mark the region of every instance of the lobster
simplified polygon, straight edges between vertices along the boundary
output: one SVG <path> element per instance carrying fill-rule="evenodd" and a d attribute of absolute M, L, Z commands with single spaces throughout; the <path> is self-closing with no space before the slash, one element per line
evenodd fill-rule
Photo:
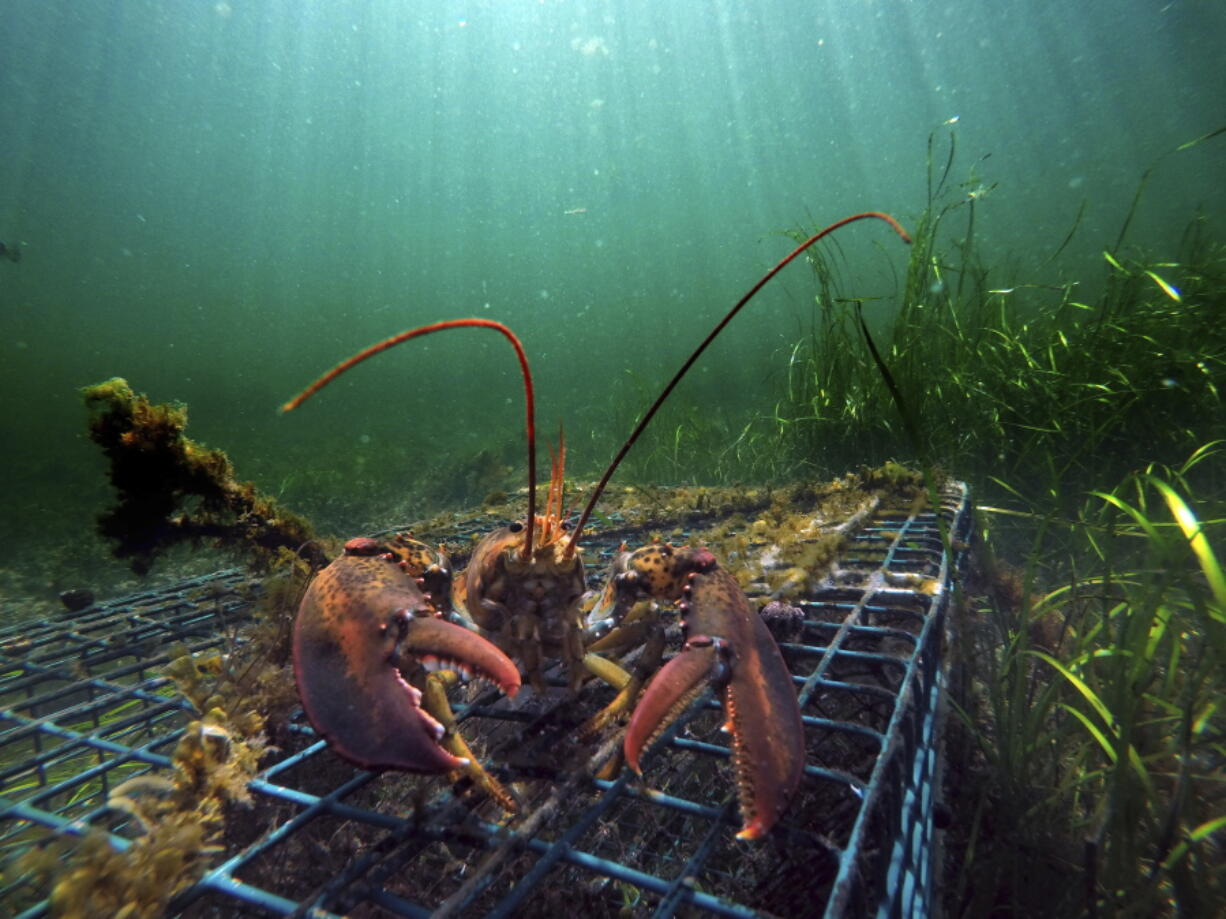
<path fill-rule="evenodd" d="M 804 733 L 797 695 L 778 645 L 731 575 L 707 548 L 661 543 L 618 553 L 602 591 L 585 614 L 586 578 L 578 539 L 612 475 L 672 391 L 717 335 L 765 284 L 810 246 L 846 224 L 866 218 L 882 219 L 908 244 L 907 232 L 887 213 L 867 212 L 844 218 L 808 238 L 765 274 L 708 334 L 647 409 L 594 488 L 574 528 L 567 532 L 562 520 L 563 442 L 555 455 L 544 515 L 536 515 L 535 399 L 529 364 L 521 342 L 506 325 L 486 319 L 455 319 L 408 330 L 365 349 L 333 368 L 282 408 L 290 412 L 348 369 L 376 354 L 417 337 L 454 328 L 487 328 L 502 334 L 516 351 L 524 382 L 528 470 L 527 517 L 483 537 L 447 597 L 450 571 L 445 555 L 402 535 L 387 542 L 357 538 L 308 585 L 294 626 L 295 679 L 307 717 L 338 754 L 361 765 L 430 773 L 465 771 L 508 811 L 516 809 L 514 797 L 478 765 L 456 728 L 445 689 L 458 673 L 484 678 L 514 696 L 524 679 L 541 692 L 547 660 L 560 659 L 573 692 L 592 674 L 619 689 L 615 699 L 580 729 L 591 734 L 630 714 L 624 741 L 625 762 L 640 776 L 643 752 L 710 686 L 718 691 L 727 720 L 742 824 L 737 838 L 757 839 L 768 833 L 785 811 L 804 774 Z M 682 651 L 660 667 L 667 641 L 658 609 L 662 603 L 680 608 L 686 637 Z M 632 674 L 615 661 L 636 646 L 644 647 Z"/>

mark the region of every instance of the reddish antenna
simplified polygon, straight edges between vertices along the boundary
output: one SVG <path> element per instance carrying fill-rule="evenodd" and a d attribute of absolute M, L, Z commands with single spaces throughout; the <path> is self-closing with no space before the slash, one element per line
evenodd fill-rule
<path fill-rule="evenodd" d="M 283 405 L 281 412 L 292 411 L 343 373 L 374 355 L 414 338 L 449 329 L 470 327 L 492 329 L 502 334 L 513 346 L 520 364 L 525 389 L 526 417 L 525 425 L 528 453 L 528 518 L 522 558 L 531 559 L 535 520 L 536 463 L 534 390 L 529 365 L 521 342 L 508 327 L 497 321 L 475 318 L 444 321 L 408 330 L 369 347 L 340 363 L 315 381 L 298 395 Z"/>
<path fill-rule="evenodd" d="M 630 449 L 676 386 L 710 344 L 744 306 L 780 271 L 804 251 L 829 234 L 850 223 L 868 218 L 875 218 L 885 222 L 909 245 L 912 239 L 894 218 L 882 212 L 863 212 L 842 219 L 826 227 L 803 242 L 765 274 L 730 310 L 699 345 L 665 387 L 640 420 L 605 471 L 588 501 L 566 547 L 566 557 L 571 557 L 576 550 L 578 540 L 596 504 L 614 473 Z"/>

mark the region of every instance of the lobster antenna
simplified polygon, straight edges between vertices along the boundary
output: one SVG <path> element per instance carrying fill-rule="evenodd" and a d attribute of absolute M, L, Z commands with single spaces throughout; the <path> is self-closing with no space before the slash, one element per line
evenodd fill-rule
<path fill-rule="evenodd" d="M 603 474 L 586 505 L 567 545 L 566 557 L 573 555 L 579 538 L 597 502 L 615 471 L 648 424 L 676 386 L 715 338 L 744 306 L 780 271 L 804 251 L 829 234 L 850 223 L 868 218 L 874 218 L 886 222 L 908 246 L 912 240 L 897 220 L 885 213 L 870 211 L 856 214 L 842 219 L 826 227 L 803 242 L 779 262 L 748 290 L 706 337 L 680 368 L 642 417 Z"/>
<path fill-rule="evenodd" d="M 281 412 L 292 411 L 343 373 L 374 355 L 414 338 L 453 328 L 489 328 L 502 334 L 513 346 L 520 364 L 525 389 L 526 420 L 525 425 L 528 455 L 528 507 L 527 526 L 522 557 L 528 560 L 532 553 L 535 520 L 536 460 L 534 391 L 528 360 L 521 342 L 509 328 L 500 322 L 477 318 L 444 321 L 408 330 L 369 347 L 342 362 L 323 375 L 295 397 L 282 406 Z"/>

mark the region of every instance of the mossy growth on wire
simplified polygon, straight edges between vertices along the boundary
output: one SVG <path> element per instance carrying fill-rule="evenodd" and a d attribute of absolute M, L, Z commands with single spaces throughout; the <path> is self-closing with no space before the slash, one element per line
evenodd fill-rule
<path fill-rule="evenodd" d="M 175 896 L 187 890 L 205 874 L 217 855 L 225 850 L 226 819 L 238 808 L 249 808 L 253 802 L 248 786 L 267 748 L 264 708 L 284 708 L 285 681 L 278 678 L 280 668 L 230 654 L 192 655 L 184 645 L 172 650 L 173 661 L 164 670 L 200 715 L 187 723 L 171 757 L 171 773 L 144 772 L 114 787 L 106 803 L 117 825 L 109 834 L 102 824 L 91 825 L 79 836 L 79 826 L 25 852 L 15 862 L 16 872 L 46 894 L 50 915 L 56 919 L 146 919 L 166 915 Z"/>
<path fill-rule="evenodd" d="M 321 567 L 327 562 L 309 523 L 258 492 L 252 483 L 235 481 L 232 463 L 223 451 L 205 447 L 182 435 L 187 423 L 187 406 L 180 404 L 152 404 L 144 394 L 136 394 L 126 380 L 117 377 L 81 390 L 89 413 L 90 435 L 110 461 L 110 479 L 118 492 L 118 503 L 98 518 L 98 532 L 113 543 L 115 557 L 126 560 L 136 573 L 146 574 L 160 553 L 179 543 L 208 541 L 217 546 L 243 551 L 257 567 L 268 567 L 282 549 L 302 554 L 313 567 Z"/>

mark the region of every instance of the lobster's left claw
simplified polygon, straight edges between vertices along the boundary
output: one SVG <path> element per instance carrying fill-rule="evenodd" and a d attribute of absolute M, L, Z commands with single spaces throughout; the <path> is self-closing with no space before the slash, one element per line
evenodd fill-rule
<path fill-rule="evenodd" d="M 422 693 L 403 678 L 399 666 L 414 659 L 488 679 L 513 696 L 521 684 L 516 666 L 500 650 L 474 632 L 430 615 L 430 606 L 414 579 L 387 557 L 354 553 L 342 556 L 318 574 L 304 596 L 294 630 L 294 670 L 302 703 L 313 725 L 343 757 L 365 767 L 444 773 L 464 764 L 440 746 L 445 727 L 421 707 Z"/>
<path fill-rule="evenodd" d="M 758 614 L 751 607 L 733 577 L 717 565 L 708 550 L 681 549 L 687 555 L 678 562 L 690 567 L 683 605 L 689 638 L 683 651 L 662 668 L 646 690 L 627 727 L 624 747 L 628 764 L 638 773 L 641 754 L 710 683 L 719 687 L 726 716 L 725 730 L 731 732 L 732 754 L 743 824 L 738 839 L 757 839 L 769 832 L 786 808 L 802 777 L 805 760 L 803 726 L 796 692 L 778 646 Z"/>

